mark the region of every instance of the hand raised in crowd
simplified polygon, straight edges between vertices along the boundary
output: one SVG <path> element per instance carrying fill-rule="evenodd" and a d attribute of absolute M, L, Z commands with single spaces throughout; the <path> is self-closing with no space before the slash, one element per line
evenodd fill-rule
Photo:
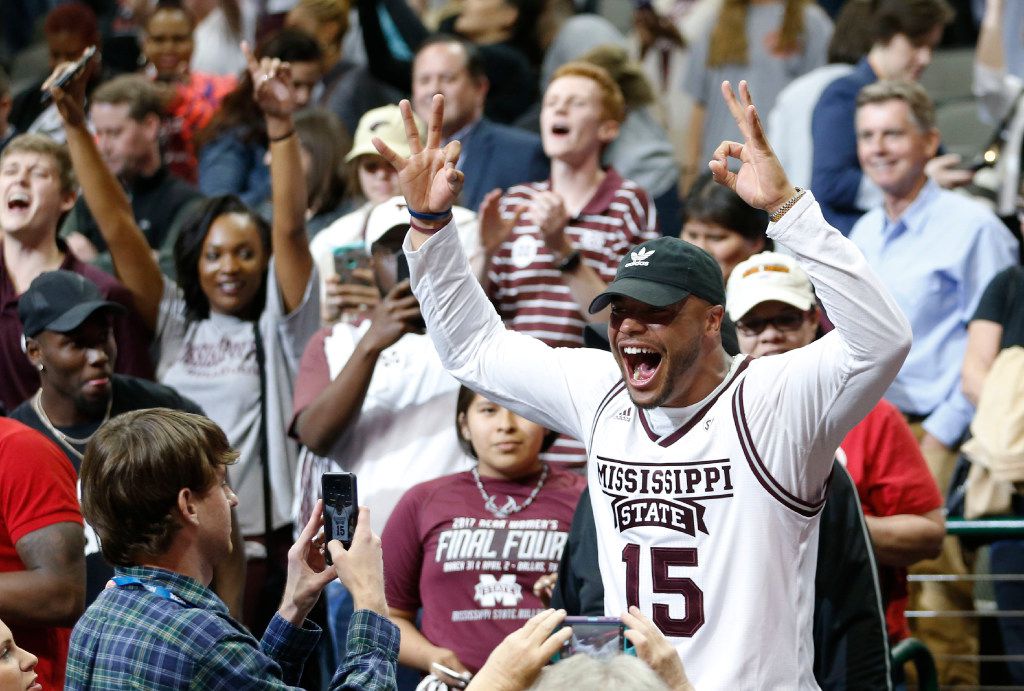
<path fill-rule="evenodd" d="M 375 282 L 372 270 L 363 266 L 352 270 L 350 280 L 342 283 L 342 278 L 337 275 L 329 275 L 324 279 L 325 287 L 325 312 L 332 322 L 347 314 L 367 313 L 375 308 L 381 299 L 379 290 Z"/>
<path fill-rule="evenodd" d="M 479 228 L 481 245 L 485 253 L 489 256 L 494 254 L 503 241 L 509 238 L 521 215 L 525 211 L 525 207 L 517 207 L 512 218 L 506 219 L 502 217 L 500 209 L 500 201 L 504 193 L 499 187 L 487 193 L 478 209 Z"/>
<path fill-rule="evenodd" d="M 721 86 L 723 97 L 744 136 L 744 144 L 725 140 L 717 147 L 709 164 L 715 181 L 734 191 L 750 206 L 771 212 L 793 197 L 796 192 L 769 143 L 756 108 L 753 104 L 746 80 L 739 82 L 739 91 L 742 104 L 737 99 L 729 82 L 725 80 Z M 738 159 L 742 164 L 737 172 L 729 171 L 728 158 Z"/>
<path fill-rule="evenodd" d="M 666 684 L 673 691 L 694 691 L 694 687 L 688 679 L 677 651 L 650 619 L 643 614 L 637 607 L 631 606 L 621 617 L 622 622 L 628 627 L 624 635 L 635 647 L 638 658 L 647 664 Z"/>
<path fill-rule="evenodd" d="M 263 58 L 257 61 L 247 42 L 242 42 L 241 47 L 247 61 L 248 71 L 253 83 L 253 97 L 263 112 L 267 123 L 267 135 L 272 140 L 287 136 L 294 129 L 290 118 L 297 108 L 297 101 L 289 63 L 276 58 Z"/>
<path fill-rule="evenodd" d="M 316 505 L 310 518 L 296 541 L 288 551 L 286 584 L 279 612 L 283 618 L 296 626 L 301 626 L 307 615 L 317 601 L 323 588 L 337 576 L 332 569 L 326 568 L 325 560 L 320 548 L 324 538 L 320 530 L 322 523 L 323 501 L 319 500 Z"/>
<path fill-rule="evenodd" d="M 508 635 L 492 652 L 467 689 L 474 691 L 522 691 L 531 685 L 552 656 L 572 635 L 571 627 L 556 628 L 565 620 L 566 610 L 546 610 L 529 619 L 524 626 Z"/>
<path fill-rule="evenodd" d="M 422 213 L 440 213 L 450 211 L 463 187 L 464 176 L 455 166 L 461 151 L 461 144 L 456 140 L 441 148 L 441 130 L 444 107 L 444 97 L 437 93 L 433 98 L 425 146 L 421 141 L 409 101 L 403 99 L 399 104 L 411 153 L 408 158 L 401 156 L 376 136 L 372 140 L 377 151 L 397 170 L 400 190 L 410 209 Z"/>
<path fill-rule="evenodd" d="M 41 86 L 41 91 L 49 92 L 60 115 L 66 124 L 73 127 L 84 126 L 86 121 L 85 106 L 85 89 L 91 74 L 99 58 L 94 54 L 85 67 L 67 83 L 62 88 L 53 85 L 66 73 L 74 68 L 75 62 L 66 62 L 59 64 Z"/>
<path fill-rule="evenodd" d="M 346 550 L 339 540 L 331 540 L 326 547 L 330 552 L 334 565 L 334 572 L 351 594 L 356 609 L 366 609 L 386 617 L 388 613 L 384 590 L 382 550 L 380 537 L 372 532 L 370 526 L 370 510 L 366 507 L 360 507 L 356 526 L 350 548 Z M 317 506 L 322 506 L 322 500 Z"/>
<path fill-rule="evenodd" d="M 412 293 L 410 282 L 406 279 L 395 285 L 375 307 L 372 314 L 370 327 L 363 338 L 371 348 L 379 352 L 393 345 L 405 334 L 419 331 L 422 327 L 422 316 L 418 302 Z"/>
<path fill-rule="evenodd" d="M 533 221 L 537 225 L 548 248 L 557 254 L 563 256 L 572 252 L 574 248 L 571 243 L 565 235 L 565 230 L 570 220 L 570 216 L 565 207 L 563 198 L 558 193 L 550 191 L 537 193 L 533 198 L 530 208 L 530 215 Z"/>

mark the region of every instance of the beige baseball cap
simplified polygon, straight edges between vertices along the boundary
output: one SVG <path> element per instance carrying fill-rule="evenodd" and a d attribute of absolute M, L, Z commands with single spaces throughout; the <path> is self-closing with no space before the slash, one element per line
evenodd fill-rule
<path fill-rule="evenodd" d="M 407 204 L 403 196 L 399 195 L 377 205 L 372 208 L 366 220 L 365 243 L 365 248 L 368 253 L 372 250 L 372 245 L 395 227 L 401 227 L 406 230 L 411 222 Z M 452 206 L 452 212 L 455 223 L 460 228 L 475 222 L 476 214 L 471 210 L 458 206 Z"/>
<path fill-rule="evenodd" d="M 771 301 L 783 302 L 804 311 L 810 309 L 815 303 L 813 288 L 808 276 L 791 256 L 775 252 L 761 252 L 740 263 L 732 270 L 727 287 L 727 312 L 732 321 L 738 321 L 757 305 Z"/>
<path fill-rule="evenodd" d="M 398 105 L 386 105 L 367 111 L 360 119 L 354 137 L 353 146 L 344 161 L 350 162 L 363 155 L 378 153 L 372 142 L 372 137 L 378 137 L 394 151 L 404 157 L 409 157 L 410 153 L 401 112 Z M 421 135 L 426 130 L 423 122 L 414 115 L 417 128 Z"/>

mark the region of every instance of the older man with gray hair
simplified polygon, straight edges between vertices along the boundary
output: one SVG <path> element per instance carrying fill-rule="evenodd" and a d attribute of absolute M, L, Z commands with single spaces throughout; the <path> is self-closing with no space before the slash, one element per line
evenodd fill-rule
<path fill-rule="evenodd" d="M 857 148 L 862 170 L 883 192 L 883 203 L 867 213 L 854 225 L 849 238 L 859 247 L 910 322 L 914 343 L 907 359 L 885 397 L 906 415 L 939 487 L 946 487 L 955 461 L 955 449 L 969 424 L 974 410 L 960 390 L 960 371 L 967 340 L 966 326 L 989 280 L 1000 270 L 1016 262 L 1018 243 L 997 217 L 980 203 L 943 189 L 926 175 L 925 165 L 937 152 L 940 136 L 935 124 L 934 106 L 920 84 L 899 81 L 881 81 L 863 88 L 858 97 L 856 117 Z M 943 617 L 937 623 L 918 621 L 918 632 L 937 656 L 943 684 L 977 683 L 977 669 L 970 663 L 943 662 L 943 654 L 977 652 L 977 638 L 968 634 L 977 624 L 967 619 L 958 626 Z M 925 583 L 918 608 L 937 610 L 972 610 L 971 589 L 946 588 L 945 584 Z M 916 568 L 929 572 L 964 572 L 964 566 L 953 540 L 947 540 L 947 550 L 936 563 L 926 562 Z"/>

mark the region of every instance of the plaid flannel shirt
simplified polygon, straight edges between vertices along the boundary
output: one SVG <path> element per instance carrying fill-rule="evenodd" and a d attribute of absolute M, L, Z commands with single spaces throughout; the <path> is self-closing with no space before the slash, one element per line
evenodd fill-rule
<path fill-rule="evenodd" d="M 247 689 L 292 689 L 298 681 L 306 659 L 320 638 L 320 628 L 308 621 L 299 629 L 276 614 L 259 642 L 228 614 L 226 606 L 212 591 L 191 578 L 169 571 L 147 567 L 116 568 L 117 575 L 139 579 L 143 585 L 132 584 L 105 590 L 73 628 L 67 668 L 65 689 L 109 690 L 135 688 L 151 690 L 174 689 L 232 690 Z M 398 629 L 385 618 L 367 610 L 358 610 L 353 617 L 348 639 L 348 654 L 331 682 L 330 690 L 381 691 L 394 689 L 399 639 Z"/>

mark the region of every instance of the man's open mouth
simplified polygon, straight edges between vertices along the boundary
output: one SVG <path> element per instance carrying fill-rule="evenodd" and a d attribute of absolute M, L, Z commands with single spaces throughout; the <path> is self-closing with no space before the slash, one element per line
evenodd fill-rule
<path fill-rule="evenodd" d="M 627 370 L 630 384 L 636 387 L 642 387 L 648 384 L 655 376 L 660 366 L 662 359 L 661 353 L 649 348 L 638 346 L 625 346 L 621 348 L 622 358 Z"/>

